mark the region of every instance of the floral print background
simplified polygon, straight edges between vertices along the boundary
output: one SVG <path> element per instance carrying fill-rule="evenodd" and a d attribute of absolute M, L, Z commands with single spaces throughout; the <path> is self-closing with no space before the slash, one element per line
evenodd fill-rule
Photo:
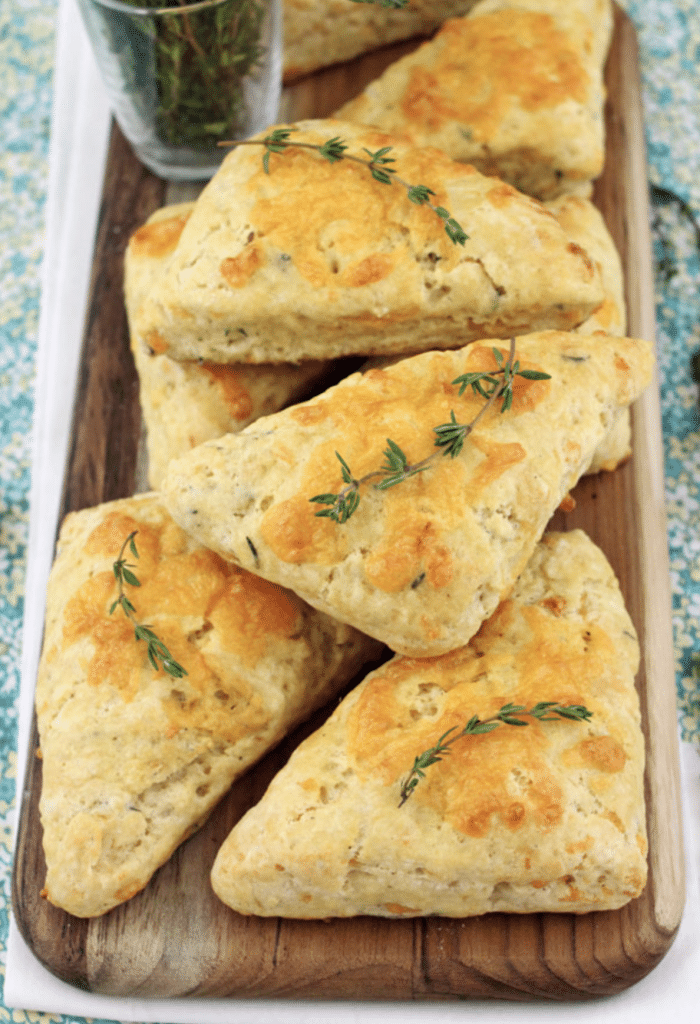
<path fill-rule="evenodd" d="M 661 367 L 669 541 L 672 574 L 674 642 L 681 736 L 688 741 L 700 743 L 700 610 L 700 415 L 698 409 L 698 369 L 693 371 L 693 356 L 700 348 L 700 5 L 697 0 L 623 0 L 622 4 L 636 24 L 640 45 L 647 130 L 656 270 L 657 334 Z M 49 143 L 55 21 L 58 0 L 0 0 L 0 240 L 0 566 L 0 970 L 4 969 L 10 899 L 12 823 L 16 789 L 16 704 L 18 693 L 30 474 L 30 439 Z M 70 1024 L 76 1018 L 6 1008 L 0 1003 L 0 1021 Z"/>

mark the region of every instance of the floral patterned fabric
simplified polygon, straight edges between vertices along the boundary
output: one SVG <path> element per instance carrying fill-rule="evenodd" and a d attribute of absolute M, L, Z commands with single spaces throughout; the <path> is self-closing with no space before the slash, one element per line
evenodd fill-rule
<path fill-rule="evenodd" d="M 700 667 L 695 652 L 700 650 L 700 422 L 698 392 L 700 334 L 700 5 L 697 0 L 626 0 L 622 4 L 636 24 L 640 44 L 652 203 L 652 226 L 656 264 L 657 335 L 661 372 L 669 541 L 672 577 L 674 646 L 681 735 L 684 740 L 700 744 Z M 58 0 L 2 0 L 0 7 L 0 122 L 3 144 L 0 154 L 0 583 L 0 829 L 0 965 L 4 964 L 10 900 L 12 822 L 16 797 L 16 707 L 18 695 L 30 475 L 30 438 L 48 161 L 55 20 Z M 6 1008 L 0 1004 L 0 1020 L 66 1023 L 77 1018 Z"/>

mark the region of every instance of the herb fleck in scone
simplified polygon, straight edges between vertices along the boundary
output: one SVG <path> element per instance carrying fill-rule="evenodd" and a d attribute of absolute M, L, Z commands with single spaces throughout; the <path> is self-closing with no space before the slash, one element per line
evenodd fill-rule
<path fill-rule="evenodd" d="M 359 488 L 360 505 L 344 523 L 316 515 L 325 509 L 313 497 L 338 495 L 353 480 L 381 470 L 392 441 L 414 466 L 436 451 L 436 426 L 469 425 L 484 407 L 484 399 L 468 389 L 460 396 L 456 378 L 467 373 L 498 373 L 495 348 L 502 363 L 510 353 L 504 342 L 483 341 L 455 352 L 431 352 L 352 376 L 314 399 L 260 420 L 238 434 L 207 443 L 170 464 L 162 495 L 175 520 L 202 543 L 229 559 L 295 591 L 314 606 L 385 642 L 394 652 L 429 657 L 462 646 L 508 592 L 529 559 L 553 512 L 589 465 L 598 446 L 617 425 L 620 410 L 630 405 L 650 381 L 653 361 L 651 344 L 633 339 L 545 332 L 517 338 L 515 356 L 522 368 L 551 376 L 546 380 L 514 379 L 512 408 L 503 412 L 494 404 L 467 437 L 460 455 L 435 458 L 424 470 L 383 491 L 376 476 Z"/>
<path fill-rule="evenodd" d="M 146 342 L 140 329 L 140 308 L 167 264 L 195 204 L 191 202 L 160 208 L 132 235 L 125 253 L 124 277 L 125 297 L 132 350 L 139 378 L 141 407 L 147 429 L 148 475 L 151 486 L 158 489 L 169 460 L 206 440 L 239 430 L 258 417 L 275 411 L 309 394 L 312 386 L 328 371 L 328 364 L 320 361 L 253 365 L 225 365 L 174 361 Z"/>
<path fill-rule="evenodd" d="M 435 191 L 430 200 L 457 220 L 469 237 L 462 247 L 449 239 L 440 216 L 430 207 L 412 202 L 404 186 L 376 181 L 365 164 L 346 159 L 330 163 L 317 152 L 291 145 L 282 152 L 265 153 L 261 145 L 242 145 L 232 151 L 198 199 L 168 265 L 141 306 L 138 329 L 146 346 L 176 359 L 228 363 L 328 359 L 346 355 L 380 355 L 458 347 L 482 337 L 502 337 L 543 329 L 575 329 L 605 298 L 598 270 L 588 254 L 566 236 L 555 217 L 539 204 L 501 181 L 486 177 L 434 149 L 410 147 L 397 138 L 345 122 L 324 119 L 294 125 L 289 142 L 321 146 L 339 135 L 348 145 L 348 153 L 362 159 L 387 147 L 397 176 L 412 186 L 422 185 Z M 269 157 L 269 174 L 264 169 L 263 156 Z"/>
<path fill-rule="evenodd" d="M 305 918 L 339 917 L 365 914 L 393 917 L 436 915 L 461 917 L 492 912 L 582 912 L 618 908 L 642 892 L 647 875 L 644 791 L 644 746 L 634 677 L 640 660 L 637 639 L 613 572 L 599 549 L 582 532 L 544 536 L 513 592 L 467 646 L 439 658 L 424 660 L 397 657 L 371 674 L 347 696 L 325 725 L 300 745 L 259 802 L 236 824 L 213 863 L 212 884 L 220 899 L 240 913 Z M 431 765 L 401 807 L 401 788 L 417 756 L 434 746 L 448 730 L 461 731 L 474 715 L 484 720 L 508 703 L 529 709 L 543 700 L 585 707 L 592 715 L 588 721 L 520 717 L 526 727 L 500 725 L 491 733 L 459 737 L 439 762 Z"/>
<path fill-rule="evenodd" d="M 604 99 L 603 69 L 610 38 L 612 18 L 611 0 L 483 0 L 467 16 L 446 21 L 433 39 L 391 65 L 357 97 L 344 104 L 334 116 L 407 137 L 416 145 L 438 147 L 453 158 L 474 166 L 483 173 L 495 175 L 538 199 L 550 199 L 569 191 L 590 190 L 590 183 L 602 170 L 604 158 Z"/>
<path fill-rule="evenodd" d="M 235 567 L 193 542 L 170 518 L 156 495 L 143 495 L 76 512 L 66 517 L 49 583 L 45 637 L 35 696 L 44 776 L 40 806 L 47 868 L 44 895 L 53 903 L 79 917 L 100 915 L 136 894 L 183 840 L 197 829 L 232 782 L 295 725 L 336 693 L 380 647 L 373 641 L 311 609 L 291 593 Z M 135 530 L 138 559 L 127 545 L 125 557 L 141 586 L 124 583 L 123 594 L 135 609 L 133 622 L 119 605 L 109 612 L 120 596 L 113 566 L 126 539 Z M 135 639 L 134 624 L 147 625 L 186 675 L 164 671 L 158 655 L 155 668 L 149 661 L 147 641 Z"/>

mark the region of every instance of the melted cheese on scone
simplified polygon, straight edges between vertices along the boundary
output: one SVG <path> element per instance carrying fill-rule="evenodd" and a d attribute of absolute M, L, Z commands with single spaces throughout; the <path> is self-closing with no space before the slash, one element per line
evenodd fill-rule
<path fill-rule="evenodd" d="M 455 159 L 474 165 L 483 173 L 497 175 L 527 193 L 545 200 L 586 186 L 601 173 L 604 158 L 603 67 L 610 36 L 612 7 L 609 0 L 484 0 L 465 17 L 447 20 L 432 40 L 395 62 L 357 97 L 340 107 L 335 116 L 408 137 L 415 145 L 434 145 Z"/>
<path fill-rule="evenodd" d="M 259 802 L 237 824 L 217 854 L 211 881 L 220 898 L 239 913 L 306 918 L 368 914 L 389 917 L 428 915 L 468 916 L 490 912 L 583 912 L 620 907 L 640 893 L 646 881 L 646 834 L 643 785 L 644 745 L 634 678 L 639 662 L 639 644 L 614 575 L 602 552 L 581 531 L 545 536 L 511 594 L 467 646 L 441 657 L 421 660 L 398 656 L 372 673 L 347 696 L 323 727 L 300 745 Z M 584 706 L 593 714 L 589 721 L 540 721 L 521 715 L 527 726 L 499 725 L 493 732 L 458 737 L 436 763 L 430 764 L 407 800 L 400 799 L 416 757 L 446 736 L 456 737 L 473 715 L 486 720 L 508 703 L 529 709 L 542 701 Z"/>
<path fill-rule="evenodd" d="M 329 163 L 316 152 L 295 146 L 269 155 L 269 174 L 264 169 L 262 145 L 241 145 L 230 154 L 200 196 L 167 267 L 140 308 L 139 331 L 153 350 L 180 360 L 200 359 L 219 363 L 281 361 L 454 348 L 473 340 L 548 328 L 571 329 L 583 322 L 604 298 L 598 270 L 586 252 L 571 241 L 548 210 L 511 187 L 452 160 L 436 149 L 410 147 L 400 139 L 344 122 L 325 120 L 296 124 L 290 141 L 320 145 L 340 135 L 356 157 L 391 146 L 392 168 L 404 182 L 433 189 L 432 203 L 455 217 L 469 237 L 463 246 L 451 242 L 435 209 L 411 202 L 404 185 L 376 182 L 367 167 L 351 160 Z"/>
<path fill-rule="evenodd" d="M 357 481 L 381 469 L 388 438 L 399 445 L 412 466 L 435 452 L 435 426 L 450 423 L 453 411 L 458 423 L 471 423 L 485 402 L 469 389 L 460 397 L 456 380 L 461 374 L 498 369 L 493 348 L 508 356 L 504 342 L 482 342 L 455 352 L 431 352 L 350 377 L 312 400 L 258 421 L 240 433 L 205 444 L 172 463 L 164 484 L 164 498 L 175 520 L 207 546 L 259 574 L 293 589 L 311 604 L 377 638 L 397 652 L 426 657 L 462 646 L 510 589 L 529 558 L 552 513 L 589 466 L 599 444 L 616 428 L 620 410 L 626 408 L 649 382 L 653 360 L 651 345 L 640 340 L 548 332 L 517 338 L 516 355 L 521 367 L 550 374 L 549 380 L 515 379 L 513 407 L 503 414 L 496 405 L 479 421 L 456 458 L 438 456 L 425 470 L 386 490 L 377 490 L 374 477 L 360 487 L 360 507 L 344 524 L 319 516 L 314 496 L 339 493 L 345 485 L 339 454 Z"/>
<path fill-rule="evenodd" d="M 49 582 L 45 638 L 37 684 L 36 703 L 43 769 L 40 806 L 47 870 L 44 894 L 51 902 L 78 916 L 98 916 L 134 895 L 186 837 L 196 830 L 231 783 L 290 729 L 341 688 L 379 647 L 353 630 L 313 611 L 293 594 L 236 567 L 194 542 L 170 519 L 156 495 L 142 495 L 70 514 L 61 529 L 58 551 Z M 135 530 L 138 560 L 126 549 L 126 556 L 141 585 L 124 587 L 139 623 L 149 626 L 187 674 L 177 679 L 149 662 L 146 642 L 135 639 L 134 624 L 119 607 L 109 612 L 119 593 L 112 567 L 125 540 Z"/>

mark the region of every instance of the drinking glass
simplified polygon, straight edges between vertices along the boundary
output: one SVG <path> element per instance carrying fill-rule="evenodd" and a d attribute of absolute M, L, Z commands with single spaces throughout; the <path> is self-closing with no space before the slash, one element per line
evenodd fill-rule
<path fill-rule="evenodd" d="M 137 0 L 77 0 L 116 120 L 142 162 L 156 174 L 172 180 L 208 179 L 214 173 L 226 152 L 217 142 L 245 138 L 275 123 L 281 90 L 281 0 L 164 0 L 146 6 Z"/>

